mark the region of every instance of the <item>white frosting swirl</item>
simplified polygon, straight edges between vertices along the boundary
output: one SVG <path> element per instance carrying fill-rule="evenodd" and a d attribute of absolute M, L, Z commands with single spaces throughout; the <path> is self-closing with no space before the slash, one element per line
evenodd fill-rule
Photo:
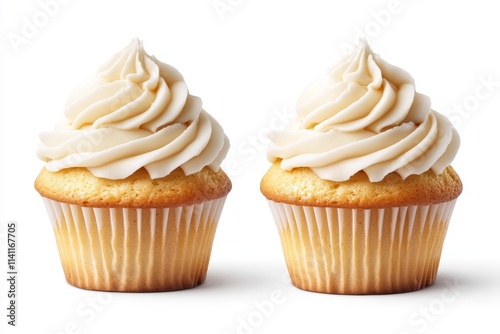
<path fill-rule="evenodd" d="M 281 167 L 287 171 L 297 167 L 309 167 L 322 179 L 337 181 L 346 181 L 358 171 L 364 171 L 372 182 L 381 181 L 388 173 L 397 172 L 403 179 L 412 174 L 420 174 L 431 169 L 438 175 L 449 165 L 456 155 L 459 145 L 459 135 L 447 118 L 431 109 L 429 97 L 416 93 L 413 78 L 405 71 L 389 64 L 373 53 L 365 40 L 350 55 L 331 68 L 325 76 L 321 77 L 309 85 L 298 99 L 296 119 L 290 123 L 284 131 L 270 133 L 271 142 L 266 155 L 271 162 L 281 159 Z"/>
<path fill-rule="evenodd" d="M 229 142 L 221 127 L 202 107 L 201 99 L 190 94 L 182 76 L 175 68 L 159 61 L 145 52 L 141 41 L 135 39 L 100 68 L 97 74 L 80 84 L 68 98 L 63 118 L 52 132 L 40 133 L 41 142 L 37 153 L 39 158 L 47 162 L 46 168 L 53 172 L 72 167 L 87 167 L 95 176 L 111 179 L 123 179 L 144 166 L 152 179 L 164 177 L 179 166 L 187 176 L 199 171 L 206 166 L 217 172 L 229 148 Z"/>

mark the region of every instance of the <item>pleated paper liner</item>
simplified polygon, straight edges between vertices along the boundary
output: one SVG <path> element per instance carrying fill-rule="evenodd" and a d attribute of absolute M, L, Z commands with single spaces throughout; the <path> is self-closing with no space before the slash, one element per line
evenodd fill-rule
<path fill-rule="evenodd" d="M 378 294 L 407 292 L 421 289 L 434 283 L 437 273 L 443 244 L 456 199 L 449 202 L 425 206 L 409 206 L 380 209 L 346 209 L 342 208 L 298 206 L 268 201 L 278 229 L 288 270 L 292 283 L 300 289 L 317 292 L 341 294 Z"/>
<path fill-rule="evenodd" d="M 80 288 L 107 291 L 123 291 L 136 292 L 177 290 L 191 288 L 203 283 L 206 277 L 213 242 L 217 226 L 226 197 L 190 206 L 166 208 L 94 208 L 63 203 L 44 198 L 44 202 L 51 219 L 64 272 L 67 280 L 70 284 Z"/>

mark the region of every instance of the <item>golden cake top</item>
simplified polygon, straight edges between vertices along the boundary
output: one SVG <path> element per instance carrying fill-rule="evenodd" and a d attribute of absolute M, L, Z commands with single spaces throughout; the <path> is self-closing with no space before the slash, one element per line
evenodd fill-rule
<path fill-rule="evenodd" d="M 358 172 L 347 181 L 339 182 L 321 179 L 309 168 L 295 168 L 290 171 L 283 170 L 280 166 L 280 161 L 276 161 L 265 174 L 261 182 L 261 190 L 266 198 L 273 201 L 297 205 L 326 207 L 355 208 L 380 208 L 400 206 L 423 205 L 435 204 L 452 200 L 458 197 L 462 190 L 461 180 L 450 165 L 440 174 L 429 171 L 419 175 L 411 175 L 404 179 L 396 173 L 389 174 L 380 182 L 371 182 L 365 172 Z"/>
<path fill-rule="evenodd" d="M 92 207 L 109 207 L 146 208 L 184 206 L 191 205 L 223 197 L 231 190 L 231 182 L 225 173 L 220 169 L 216 172 L 206 167 L 199 172 L 186 176 L 181 169 L 177 169 L 164 178 L 151 179 L 145 169 L 141 169 L 124 179 L 120 180 L 114 180 L 94 177 L 86 168 L 70 168 L 61 170 L 57 172 L 51 172 L 44 168 L 40 173 L 35 182 L 35 187 L 42 196 L 62 202 Z"/>

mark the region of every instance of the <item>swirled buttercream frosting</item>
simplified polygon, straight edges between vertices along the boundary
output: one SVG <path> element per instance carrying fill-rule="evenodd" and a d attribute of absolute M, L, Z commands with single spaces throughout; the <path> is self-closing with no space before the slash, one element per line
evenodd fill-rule
<path fill-rule="evenodd" d="M 289 170 L 299 167 L 309 167 L 322 179 L 341 182 L 347 180 L 358 171 L 364 171 L 372 182 L 379 182 L 388 174 L 394 172 L 400 175 L 403 179 L 412 174 L 420 174 L 430 170 L 439 175 L 453 160 L 459 147 L 459 135 L 446 117 L 431 109 L 430 98 L 416 92 L 414 80 L 409 73 L 384 61 L 379 55 L 373 53 L 366 41 L 362 41 L 352 53 L 332 67 L 326 74 L 310 84 L 299 97 L 296 108 L 297 116 L 284 130 L 270 133 L 271 143 L 267 152 L 267 159 L 272 162 L 281 159 L 281 169 Z"/>
<path fill-rule="evenodd" d="M 63 117 L 54 130 L 40 134 L 41 143 L 37 152 L 39 158 L 46 162 L 46 169 L 53 172 L 72 167 L 84 167 L 97 177 L 112 179 L 124 179 L 141 168 L 145 168 L 152 179 L 166 176 L 176 169 L 181 168 L 186 175 L 194 174 L 207 166 L 212 170 L 217 171 L 229 148 L 229 141 L 219 123 L 203 109 L 201 99 L 190 94 L 182 75 L 173 67 L 161 62 L 145 52 L 141 41 L 135 39 L 125 48 L 116 54 L 98 70 L 96 74 L 79 85 L 70 95 L 67 101 Z"/>

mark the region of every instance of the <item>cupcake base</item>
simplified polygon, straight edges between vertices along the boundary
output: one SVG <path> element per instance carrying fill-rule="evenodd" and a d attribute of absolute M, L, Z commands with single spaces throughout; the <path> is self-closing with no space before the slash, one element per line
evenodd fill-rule
<path fill-rule="evenodd" d="M 380 294 L 406 292 L 421 289 L 434 283 L 438 269 L 442 249 L 449 222 L 456 200 L 437 204 L 422 206 L 408 206 L 374 209 L 351 209 L 327 207 L 300 206 L 276 202 L 269 200 L 269 204 L 278 229 L 288 270 L 293 285 L 304 290 L 326 293 L 343 294 Z"/>
<path fill-rule="evenodd" d="M 217 226 L 226 197 L 188 206 L 163 208 L 108 208 L 88 207 L 60 202 L 46 198 L 43 199 L 52 223 L 62 264 L 67 281 L 72 285 L 80 288 L 93 290 L 138 292 L 179 290 L 195 287 L 205 281 L 213 242 Z"/>

